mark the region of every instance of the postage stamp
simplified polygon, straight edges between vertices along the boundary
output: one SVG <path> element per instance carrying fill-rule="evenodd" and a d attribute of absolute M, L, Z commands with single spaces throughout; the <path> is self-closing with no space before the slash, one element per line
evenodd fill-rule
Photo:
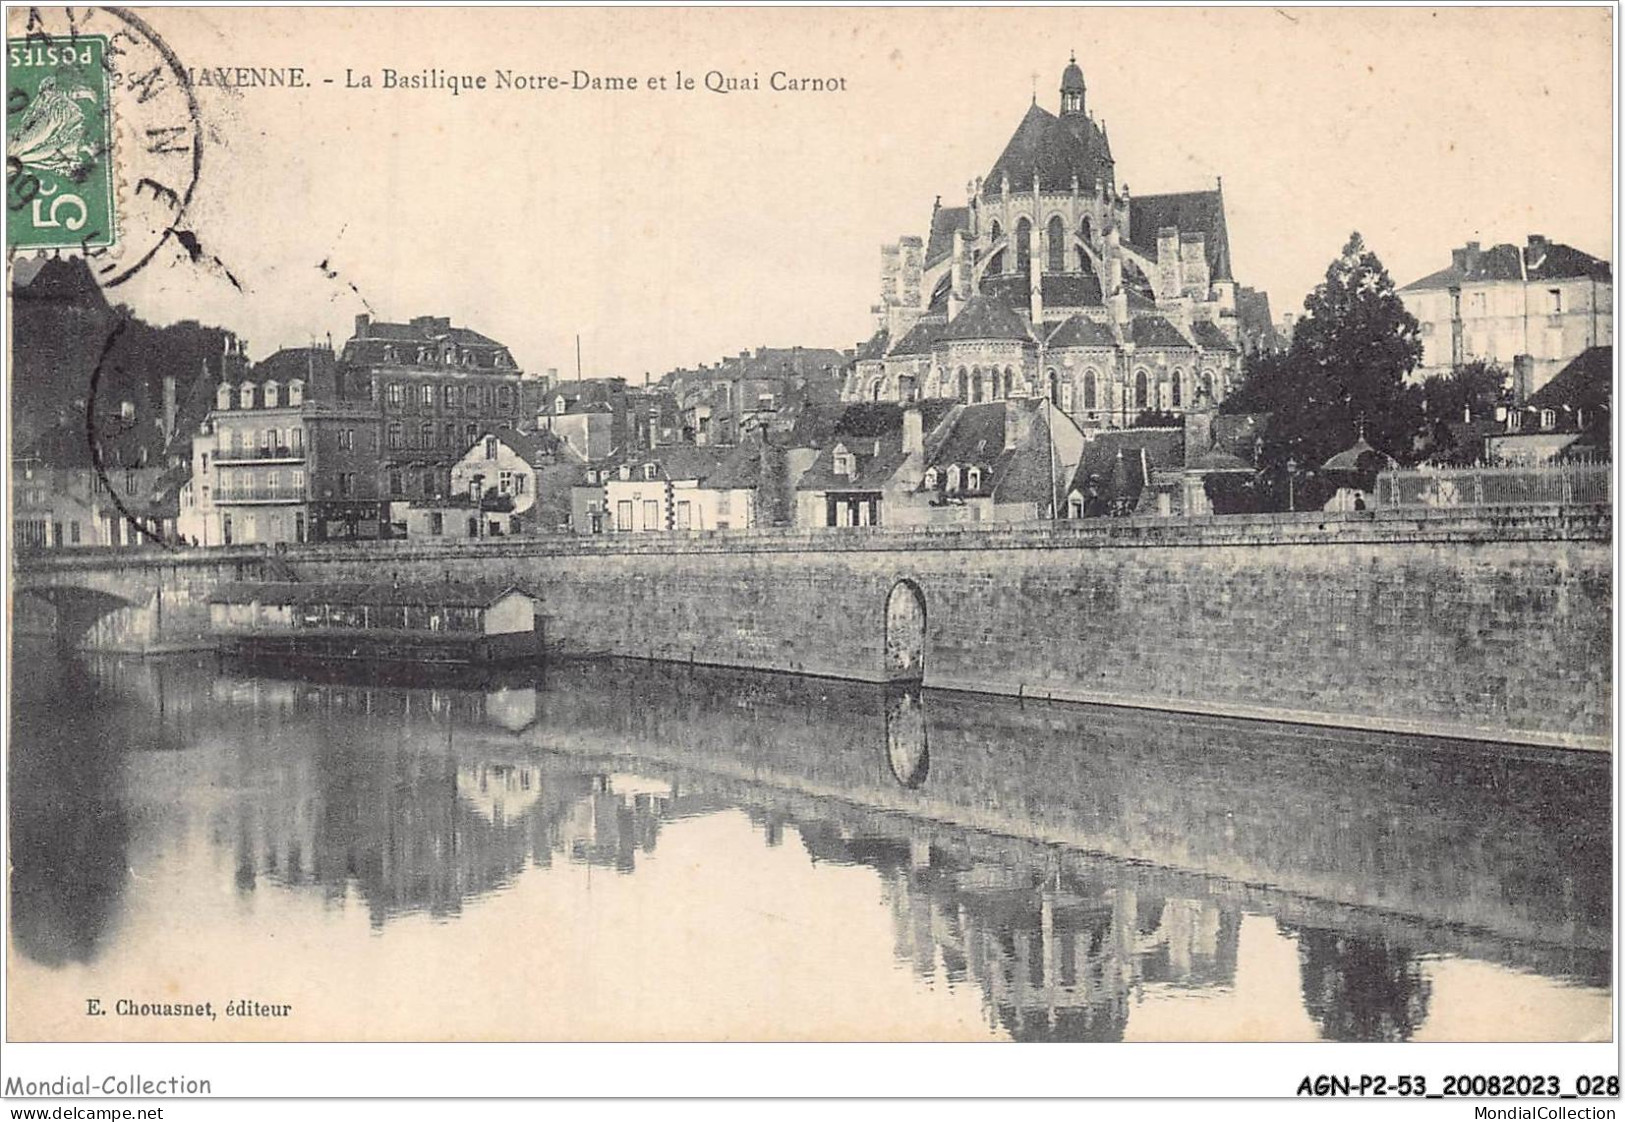
<path fill-rule="evenodd" d="M 86 35 L 60 41 L 33 36 L 7 39 L 9 71 L 6 124 L 7 232 L 11 245 L 20 249 L 107 247 L 115 242 L 116 226 L 111 153 L 112 124 L 107 37 Z"/>
<path fill-rule="evenodd" d="M 8 11 L 7 164 L 7 230 L 11 261 L 25 255 L 83 257 L 100 287 L 113 288 L 135 277 L 167 248 L 164 260 L 204 257 L 187 215 L 201 171 L 204 135 L 198 107 L 185 66 L 157 33 L 136 13 L 119 8 L 29 8 Z"/>

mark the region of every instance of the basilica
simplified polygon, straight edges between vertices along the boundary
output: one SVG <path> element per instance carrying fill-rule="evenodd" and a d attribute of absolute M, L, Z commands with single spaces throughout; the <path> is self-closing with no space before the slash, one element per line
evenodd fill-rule
<path fill-rule="evenodd" d="M 1130 427 L 1147 411 L 1179 414 L 1198 397 L 1220 402 L 1239 378 L 1242 340 L 1220 182 L 1213 190 L 1132 197 L 1127 183 L 1119 183 L 1107 129 L 1088 111 L 1084 76 L 1074 57 L 1062 74 L 1059 115 L 1033 102 L 989 172 L 968 183 L 965 206 L 935 206 L 927 239 L 909 235 L 883 248 L 877 331 L 856 353 L 842 389 L 847 401 L 957 400 L 968 404 L 1017 398 L 1047 398 L 1085 430 Z"/>

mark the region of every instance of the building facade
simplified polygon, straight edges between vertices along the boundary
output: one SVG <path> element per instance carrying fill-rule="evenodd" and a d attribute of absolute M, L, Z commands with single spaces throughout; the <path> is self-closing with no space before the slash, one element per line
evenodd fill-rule
<path fill-rule="evenodd" d="M 1476 361 L 1495 363 L 1514 376 L 1514 390 L 1519 400 L 1525 400 L 1588 348 L 1612 346 L 1612 280 L 1610 263 L 1533 233 L 1523 246 L 1501 244 L 1485 249 L 1475 241 L 1452 251 L 1451 266 L 1402 287 L 1399 295 L 1420 324 L 1424 356 L 1414 376 L 1421 379 Z"/>
<path fill-rule="evenodd" d="M 382 501 L 390 505 L 384 521 L 385 533 L 405 533 L 407 504 L 412 500 L 445 495 L 450 491 L 450 469 L 485 428 L 495 425 L 516 426 L 525 411 L 521 398 L 521 373 L 506 346 L 469 329 L 452 326 L 448 317 L 422 316 L 405 323 L 374 322 L 369 315 L 357 315 L 354 333 L 337 358 L 337 400 L 354 405 L 366 404 L 378 410 L 377 486 Z"/>
<path fill-rule="evenodd" d="M 1105 126 L 1087 111 L 1084 76 L 1074 60 L 1063 72 L 1059 116 L 1033 103 L 988 174 L 969 182 L 964 207 L 935 207 L 927 237 L 909 236 L 883 248 L 876 334 L 857 350 L 842 391 L 845 401 L 957 400 L 965 404 L 1033 397 L 1046 398 L 1084 428 L 1125 427 L 1147 410 L 1180 413 L 1200 389 L 1221 401 L 1239 377 L 1243 338 L 1226 229 L 1222 186 L 1179 194 L 1133 196 L 1119 178 Z"/>
<path fill-rule="evenodd" d="M 181 523 L 185 537 L 202 545 L 327 541 L 377 538 L 384 513 L 379 490 L 379 410 L 364 398 L 342 399 L 335 355 L 328 346 L 281 349 L 259 363 L 229 370 L 216 387 L 214 405 L 192 441 L 191 479 L 182 497 Z"/>

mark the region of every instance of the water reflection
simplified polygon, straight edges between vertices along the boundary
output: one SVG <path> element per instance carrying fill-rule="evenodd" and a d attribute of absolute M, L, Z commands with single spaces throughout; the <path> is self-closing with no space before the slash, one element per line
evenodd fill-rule
<path fill-rule="evenodd" d="M 1338 932 L 1305 928 L 1296 931 L 1305 1007 L 1326 1039 L 1342 1041 L 1408 1041 L 1427 1016 L 1431 985 L 1422 973 L 1417 955 L 1382 938 L 1351 939 Z"/>
<path fill-rule="evenodd" d="M 20 704 L 12 709 L 11 744 L 51 743 L 51 752 L 11 750 L 8 761 L 10 789 L 25 795 L 12 799 L 9 836 L 11 937 L 20 950 L 47 966 L 91 961 L 115 924 L 125 885 L 130 824 L 121 793 L 122 751 L 104 738 L 90 708 L 102 705 L 117 713 L 127 710 L 116 692 L 99 690 L 97 680 L 79 663 L 46 659 L 12 663 L 13 679 L 20 693 L 74 699 L 74 703 L 48 712 Z"/>
<path fill-rule="evenodd" d="M 1326 1040 L 1405 1040 L 1424 1033 L 1438 1001 L 1434 965 L 1458 960 L 1541 981 L 1563 1032 L 1607 1030 L 1611 873 L 1606 760 L 1054 705 L 1032 705 L 810 679 L 658 665 L 571 664 L 528 676 L 303 678 L 182 661 L 54 663 L 44 659 L 17 676 L 11 761 L 13 949 L 41 967 L 96 966 L 116 945 L 124 898 L 162 891 L 131 883 L 125 870 L 138 865 L 186 878 L 216 877 L 244 907 L 236 936 L 259 940 L 254 901 L 267 892 L 312 898 L 311 945 L 354 904 L 379 937 L 404 916 L 425 916 L 455 945 L 458 917 L 496 897 L 545 891 L 560 866 L 609 871 L 636 890 L 665 833 L 743 812 L 757 839 L 707 851 L 709 862 L 742 870 L 727 907 L 776 909 L 776 893 L 800 892 L 780 863 L 790 837 L 808 869 L 863 870 L 892 934 L 874 949 L 928 994 L 975 994 L 991 1034 L 1021 1040 L 1122 1040 L 1162 1002 L 1286 1000 L 1239 968 L 1243 946 L 1285 947 L 1298 1001 L 1248 1020 L 1288 1026 L 1294 1014 Z M 863 1006 L 858 963 L 819 962 L 829 977 L 809 981 Z M 1563 1007 L 1576 994 L 1598 1004 L 1598 1027 Z M 682 970 L 682 948 L 671 946 L 645 967 Z M 1491 1038 L 1519 1031 L 1516 1023 L 1485 1024 Z M 575 901 L 592 925 L 596 896 Z"/>

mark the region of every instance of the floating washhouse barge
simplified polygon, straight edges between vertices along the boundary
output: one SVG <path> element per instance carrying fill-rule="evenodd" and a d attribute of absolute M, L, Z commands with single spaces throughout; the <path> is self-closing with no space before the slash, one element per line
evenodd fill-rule
<path fill-rule="evenodd" d="M 249 582 L 224 585 L 210 597 L 211 628 L 225 652 L 247 657 L 455 664 L 489 663 L 533 658 L 541 653 L 542 639 L 536 596 L 514 583 L 448 582 Z"/>

